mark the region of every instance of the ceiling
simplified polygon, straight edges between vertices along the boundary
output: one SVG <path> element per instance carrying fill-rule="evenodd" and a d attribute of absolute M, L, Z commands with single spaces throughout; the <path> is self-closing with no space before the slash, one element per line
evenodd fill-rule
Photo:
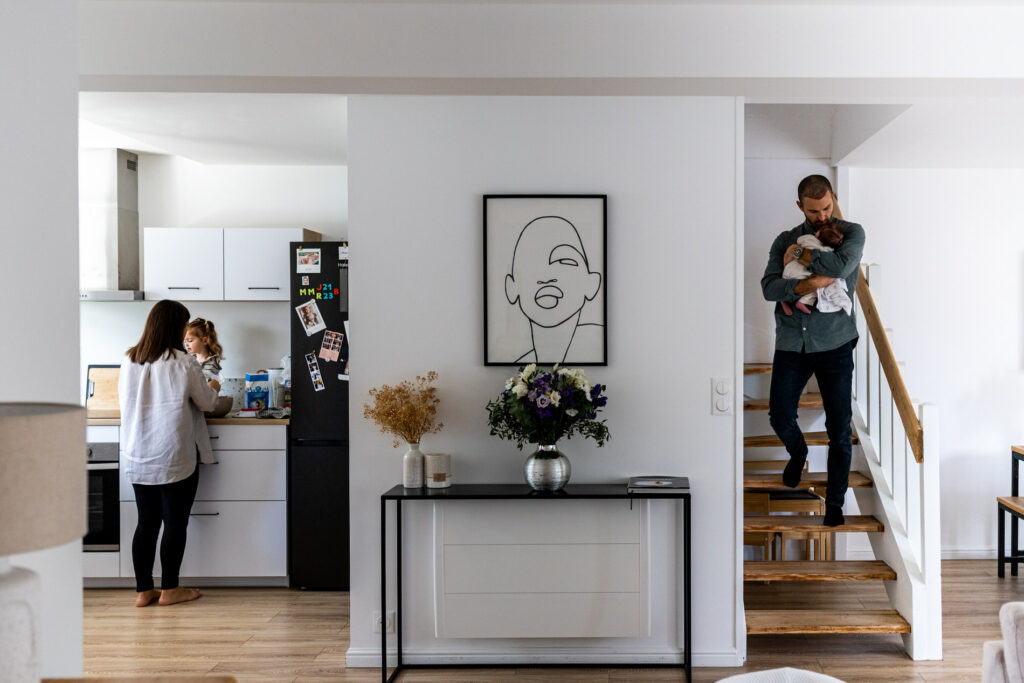
<path fill-rule="evenodd" d="M 79 147 L 84 148 L 106 148 L 117 147 L 131 151 L 181 156 L 203 164 L 272 165 L 347 165 L 347 99 L 338 95 L 280 95 L 276 94 L 83 92 L 79 97 Z"/>

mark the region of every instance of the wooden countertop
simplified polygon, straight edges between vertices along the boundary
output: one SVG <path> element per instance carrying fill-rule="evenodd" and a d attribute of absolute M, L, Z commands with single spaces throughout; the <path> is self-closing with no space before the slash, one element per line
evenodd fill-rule
<path fill-rule="evenodd" d="M 279 425 L 290 425 L 290 419 L 286 418 L 244 418 L 223 417 L 219 418 L 206 418 L 207 425 L 226 426 L 257 425 L 263 426 Z M 120 426 L 120 421 L 119 417 L 87 417 L 87 426 Z"/>

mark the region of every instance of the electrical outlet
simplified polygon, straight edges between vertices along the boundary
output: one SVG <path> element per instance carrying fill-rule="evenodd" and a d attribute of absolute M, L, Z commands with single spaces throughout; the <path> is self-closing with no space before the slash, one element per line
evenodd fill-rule
<path fill-rule="evenodd" d="M 373 633 L 381 633 L 382 628 L 386 628 L 386 633 L 395 633 L 395 611 L 388 611 L 384 614 L 386 619 L 382 620 L 381 611 L 373 611 Z"/>

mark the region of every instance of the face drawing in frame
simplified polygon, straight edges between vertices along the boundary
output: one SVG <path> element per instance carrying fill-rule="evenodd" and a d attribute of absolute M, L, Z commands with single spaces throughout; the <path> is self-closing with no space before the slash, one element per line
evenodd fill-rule
<path fill-rule="evenodd" d="M 516 242 L 511 271 L 505 278 L 505 293 L 509 304 L 517 306 L 529 322 L 533 346 L 515 362 L 565 362 L 574 343 L 589 342 L 591 337 L 603 335 L 603 326 L 595 323 L 579 324 L 582 308 L 597 296 L 602 284 L 602 274 L 591 270 L 580 235 L 572 223 L 560 216 L 543 216 L 534 219 L 525 225 Z"/>

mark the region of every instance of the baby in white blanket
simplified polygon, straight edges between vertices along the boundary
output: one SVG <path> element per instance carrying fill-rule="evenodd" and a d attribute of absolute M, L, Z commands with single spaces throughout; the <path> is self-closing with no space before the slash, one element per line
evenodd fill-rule
<path fill-rule="evenodd" d="M 845 279 L 836 277 L 833 283 L 801 297 L 794 305 L 806 314 L 811 312 L 809 306 L 817 305 L 817 309 L 822 312 L 832 312 L 843 310 L 849 315 L 852 311 L 852 301 L 849 296 Z M 836 225 L 828 225 L 812 235 L 803 235 L 797 239 L 797 244 L 803 248 L 830 252 L 841 245 L 843 240 L 843 233 Z M 784 266 L 783 279 L 803 280 L 811 276 L 811 271 L 798 260 L 794 259 Z M 788 302 L 780 302 L 785 314 L 793 315 L 793 306 Z"/>

